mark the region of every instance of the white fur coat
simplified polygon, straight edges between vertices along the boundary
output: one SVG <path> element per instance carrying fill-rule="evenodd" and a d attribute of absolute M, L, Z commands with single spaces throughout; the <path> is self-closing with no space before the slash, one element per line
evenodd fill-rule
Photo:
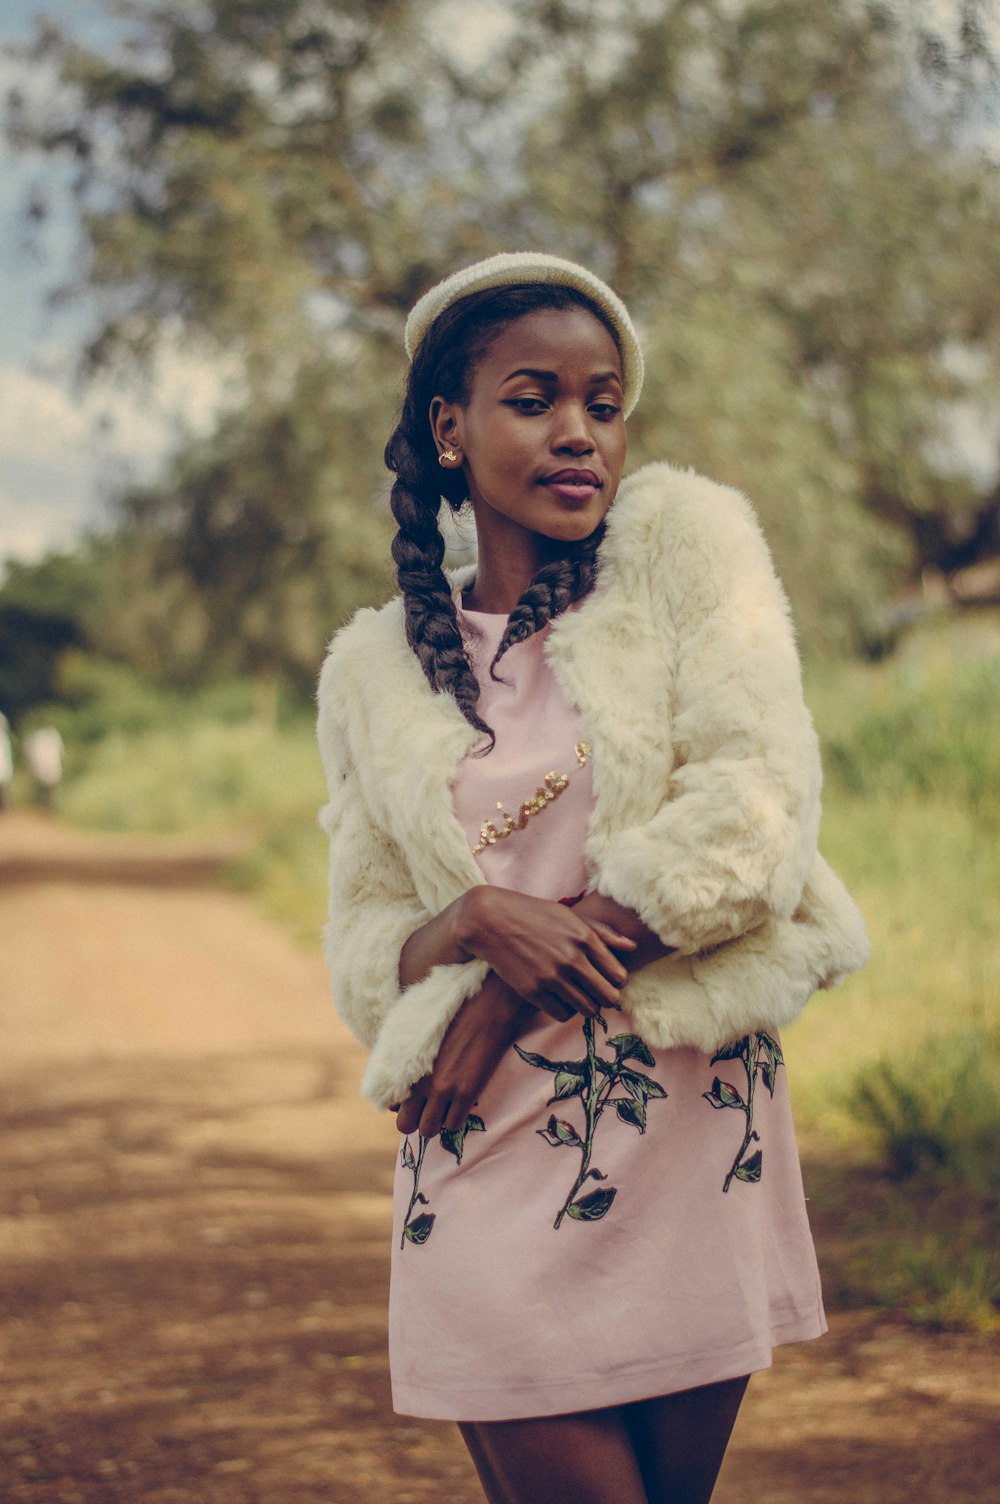
<path fill-rule="evenodd" d="M 862 916 L 816 848 L 821 777 L 816 736 L 802 697 L 799 664 L 784 594 L 751 506 L 738 492 L 664 463 L 647 466 L 622 483 L 608 520 L 597 585 L 577 610 L 555 620 L 545 649 L 567 699 L 578 709 L 593 749 L 594 806 L 585 850 L 591 886 L 634 910 L 676 953 L 632 975 L 622 997 L 638 1032 L 655 1048 L 688 1045 L 711 1051 L 750 1031 L 788 1024 L 817 987 L 828 987 L 868 959 Z M 450 787 L 459 763 L 478 739 L 450 695 L 433 693 L 405 639 L 400 599 L 378 610 L 364 609 L 333 640 L 319 688 L 319 741 L 330 794 L 320 820 L 330 839 L 330 907 L 324 942 L 339 1012 L 371 1053 L 361 1090 L 380 1107 L 399 1100 L 431 1066 L 451 1016 L 484 979 L 483 962 L 438 966 L 426 979 L 400 992 L 399 954 L 408 935 L 483 877 L 451 806 Z"/>

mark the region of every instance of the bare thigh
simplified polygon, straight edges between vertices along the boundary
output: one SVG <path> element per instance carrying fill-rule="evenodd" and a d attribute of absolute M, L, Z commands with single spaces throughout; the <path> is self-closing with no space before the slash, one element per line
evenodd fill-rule
<path fill-rule="evenodd" d="M 514 1421 L 460 1424 L 460 1429 L 474 1463 L 489 1504 L 650 1504 L 632 1437 L 621 1407 L 597 1411 Z"/>
<path fill-rule="evenodd" d="M 650 1504 L 705 1504 L 709 1503 L 749 1378 L 745 1376 L 625 1406 L 626 1420 L 631 1433 Z"/>
<path fill-rule="evenodd" d="M 505 1422 L 461 1423 L 460 1429 L 473 1460 L 489 1504 L 708 1504 L 748 1380 L 744 1377 L 630 1405 L 568 1415 Z"/>

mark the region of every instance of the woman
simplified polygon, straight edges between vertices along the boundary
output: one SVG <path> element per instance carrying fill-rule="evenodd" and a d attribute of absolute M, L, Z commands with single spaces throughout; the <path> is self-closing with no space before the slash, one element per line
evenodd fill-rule
<path fill-rule="evenodd" d="M 812 994 L 864 962 L 865 929 L 849 896 L 816 852 L 820 771 L 784 597 L 750 506 L 738 493 L 662 463 L 623 479 L 627 419 L 642 386 L 643 360 L 629 315 L 613 291 L 581 266 L 523 252 L 490 259 L 446 280 L 417 303 L 406 326 L 412 370 L 399 424 L 388 444 L 400 596 L 380 611 L 362 611 L 334 641 L 321 679 L 319 735 L 331 797 L 322 818 L 331 839 L 331 906 L 326 941 L 338 1007 L 371 1054 L 362 1090 L 394 1112 L 403 1138 L 398 1169 L 389 1337 L 395 1407 L 403 1414 L 457 1420 L 491 1502 L 707 1501 L 749 1373 L 769 1364 L 773 1346 L 825 1330 L 777 1034 Z M 473 509 L 477 563 L 449 580 L 438 522 L 440 500 Z"/>

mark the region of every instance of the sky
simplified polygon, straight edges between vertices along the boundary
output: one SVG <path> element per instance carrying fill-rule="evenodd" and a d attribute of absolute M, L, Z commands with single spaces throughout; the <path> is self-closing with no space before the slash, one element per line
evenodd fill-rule
<path fill-rule="evenodd" d="M 0 559 L 35 560 L 50 551 L 71 547 L 83 532 L 106 524 L 110 516 L 108 496 L 123 480 L 151 478 L 183 427 L 197 431 L 209 425 L 222 389 L 221 375 L 210 367 L 168 351 L 149 386 L 102 383 L 80 384 L 76 359 L 90 320 L 86 300 L 53 306 L 52 294 L 73 277 L 76 244 L 73 220 L 64 195 L 51 195 L 58 206 L 37 247 L 25 245 L 23 207 L 36 183 L 52 189 L 69 183 L 66 168 L 50 162 L 24 160 L 0 145 L 0 260 L 4 289 L 4 315 L 0 323 Z M 29 39 L 42 14 L 98 45 L 113 40 L 116 28 L 97 0 L 5 0 L 0 11 L 0 50 Z M 17 75 L 17 64 L 0 56 L 0 88 L 5 94 Z"/>

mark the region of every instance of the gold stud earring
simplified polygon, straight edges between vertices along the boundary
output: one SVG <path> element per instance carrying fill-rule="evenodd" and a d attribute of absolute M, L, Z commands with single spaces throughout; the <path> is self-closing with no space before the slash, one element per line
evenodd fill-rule
<path fill-rule="evenodd" d="M 454 464 L 460 458 L 457 452 L 449 448 L 443 451 L 438 457 L 438 463 L 442 466 L 446 466 Z"/>

